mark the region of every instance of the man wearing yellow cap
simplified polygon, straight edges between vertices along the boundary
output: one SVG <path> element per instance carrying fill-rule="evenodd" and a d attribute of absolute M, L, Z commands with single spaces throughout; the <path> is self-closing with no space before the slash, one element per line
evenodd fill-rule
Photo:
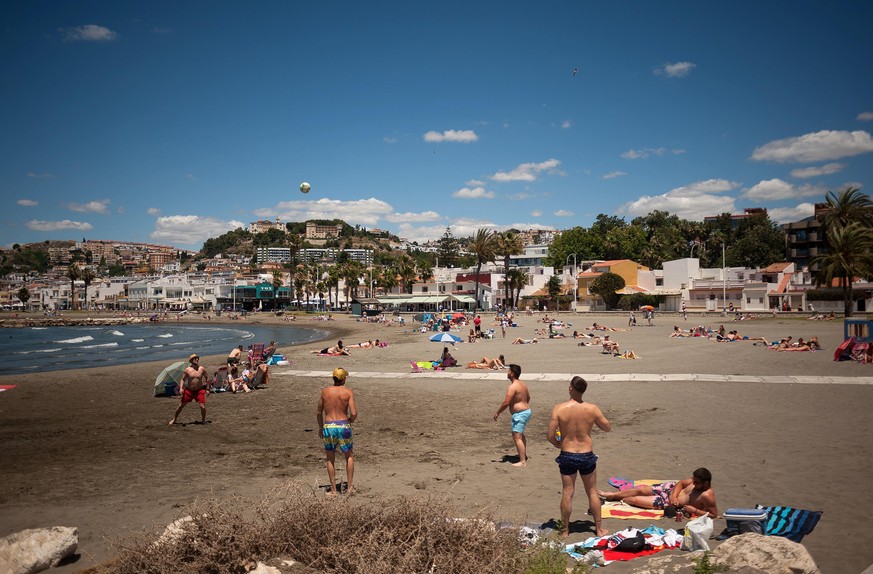
<path fill-rule="evenodd" d="M 326 464 L 330 482 L 330 495 L 337 495 L 335 471 L 335 455 L 337 448 L 345 455 L 347 475 L 347 490 L 350 494 L 353 490 L 354 461 L 351 424 L 357 417 L 353 391 L 344 386 L 349 373 L 345 369 L 337 368 L 332 372 L 333 386 L 322 389 L 317 408 L 317 422 L 322 431 L 323 444 L 326 454 Z"/>

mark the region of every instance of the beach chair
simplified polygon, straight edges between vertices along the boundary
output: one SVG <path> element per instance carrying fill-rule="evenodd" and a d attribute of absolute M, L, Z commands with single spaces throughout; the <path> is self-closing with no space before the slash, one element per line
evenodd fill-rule
<path fill-rule="evenodd" d="M 255 389 L 262 388 L 266 384 L 265 379 L 266 375 L 266 371 L 257 367 L 251 367 L 256 369 L 254 376 L 248 384 L 251 389 Z"/>
<path fill-rule="evenodd" d="M 256 343 L 252 345 L 252 353 L 249 361 L 250 367 L 254 367 L 261 363 L 263 359 L 263 355 L 265 347 L 265 343 Z"/>
<path fill-rule="evenodd" d="M 219 368 L 213 381 L 211 382 L 212 392 L 224 392 L 228 390 L 228 379 L 229 371 L 227 365 Z"/>

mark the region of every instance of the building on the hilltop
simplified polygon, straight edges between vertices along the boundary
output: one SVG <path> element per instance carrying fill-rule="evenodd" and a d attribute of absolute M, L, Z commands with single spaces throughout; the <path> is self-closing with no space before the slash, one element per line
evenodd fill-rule
<path fill-rule="evenodd" d="M 342 231 L 342 224 L 328 225 L 320 225 L 313 222 L 306 222 L 306 233 L 305 238 L 309 240 L 312 239 L 327 239 L 338 238 Z"/>
<path fill-rule="evenodd" d="M 286 227 L 281 223 L 280 218 L 276 217 L 275 222 L 268 220 L 258 220 L 249 224 L 249 233 L 256 234 L 265 233 L 273 229 L 277 229 L 281 231 L 286 231 Z"/>
<path fill-rule="evenodd" d="M 258 247 L 256 250 L 257 261 L 260 263 L 270 262 L 281 263 L 291 263 L 291 254 L 292 252 L 290 247 Z"/>
<path fill-rule="evenodd" d="M 307 248 L 298 250 L 297 257 L 299 261 L 312 261 L 330 263 L 336 262 L 339 255 L 342 252 L 346 253 L 351 260 L 359 262 L 366 266 L 372 265 L 374 261 L 374 251 L 371 249 L 347 249 L 325 248 Z"/>

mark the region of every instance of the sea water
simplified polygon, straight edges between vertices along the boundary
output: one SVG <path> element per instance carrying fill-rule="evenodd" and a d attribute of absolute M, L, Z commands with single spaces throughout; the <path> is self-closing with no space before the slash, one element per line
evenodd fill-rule
<path fill-rule="evenodd" d="M 275 341 L 279 347 L 323 338 L 327 333 L 321 330 L 275 325 L 247 325 L 193 326 L 161 323 L 105 326 L 28 327 L 0 329 L 0 352 L 13 366 L 14 372 L 36 372 L 106 366 L 151 361 L 180 361 L 195 353 L 201 356 L 226 355 L 235 347 Z M 219 366 L 206 364 L 207 369 Z"/>

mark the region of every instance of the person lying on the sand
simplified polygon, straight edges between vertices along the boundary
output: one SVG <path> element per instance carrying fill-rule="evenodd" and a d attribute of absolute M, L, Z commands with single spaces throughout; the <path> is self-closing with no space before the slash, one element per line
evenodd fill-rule
<path fill-rule="evenodd" d="M 342 340 L 339 340 L 335 346 L 330 347 L 317 351 L 310 351 L 311 354 L 329 355 L 334 356 L 349 355 L 351 354 L 343 344 Z"/>
<path fill-rule="evenodd" d="M 380 343 L 379 339 L 376 339 L 375 342 L 372 340 L 370 340 L 359 343 L 346 346 L 346 348 L 371 348 L 378 347 Z"/>
<path fill-rule="evenodd" d="M 538 343 L 538 339 L 535 337 L 532 339 L 524 339 L 520 337 L 512 341 L 511 344 L 527 344 Z"/>
<path fill-rule="evenodd" d="M 641 485 L 630 489 L 617 492 L 598 491 L 599 495 L 607 501 L 621 501 L 627 504 L 641 508 L 650 509 L 667 509 L 671 506 L 677 510 L 677 520 L 681 519 L 678 511 L 690 518 L 707 515 L 713 518 L 719 517 L 714 492 L 711 485 L 711 472 L 705 468 L 699 468 L 693 472 L 692 477 L 676 482 L 671 481 L 655 485 Z"/>
<path fill-rule="evenodd" d="M 686 332 L 679 328 L 678 325 L 674 325 L 673 331 L 670 336 L 671 337 L 691 337 L 693 336 L 691 332 Z"/>
<path fill-rule="evenodd" d="M 480 362 L 473 361 L 467 364 L 466 368 L 489 369 L 494 369 L 494 370 L 506 368 L 504 356 L 500 354 L 498 358 L 493 358 L 483 357 Z"/>

